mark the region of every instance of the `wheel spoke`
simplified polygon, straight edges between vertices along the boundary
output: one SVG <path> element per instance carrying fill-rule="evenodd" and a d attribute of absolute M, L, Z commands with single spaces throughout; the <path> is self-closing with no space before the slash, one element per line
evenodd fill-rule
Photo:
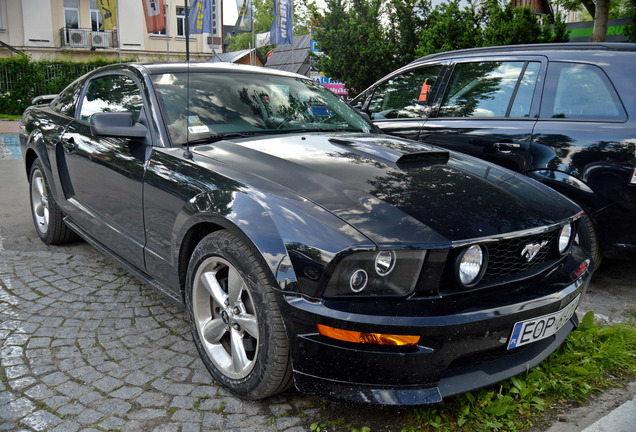
<path fill-rule="evenodd" d="M 40 195 L 40 197 L 45 197 L 46 193 L 43 178 L 44 177 L 38 176 L 34 178 L 34 179 L 36 187 L 37 190 Z"/>
<path fill-rule="evenodd" d="M 38 201 L 38 202 L 34 204 L 34 213 L 35 213 L 37 217 L 43 217 L 44 215 L 44 208 L 42 205 L 41 201 Z"/>
<path fill-rule="evenodd" d="M 225 293 L 215 277 L 215 273 L 211 272 L 204 272 L 201 276 L 200 280 L 206 289 L 209 294 L 217 305 L 224 307 L 227 298 L 227 294 Z"/>
<path fill-rule="evenodd" d="M 243 281 L 237 270 L 230 267 L 228 275 L 228 295 L 229 305 L 234 306 L 240 299 L 241 295 L 244 286 Z"/>
<path fill-rule="evenodd" d="M 242 314 L 234 317 L 235 322 L 239 324 L 242 329 L 254 338 L 258 340 L 258 326 L 256 317 L 253 315 L 246 314 Z"/>
<path fill-rule="evenodd" d="M 227 331 L 227 327 L 223 322 L 221 318 L 216 318 L 208 321 L 202 325 L 202 333 L 204 337 L 205 341 L 211 344 L 218 344 L 223 336 Z"/>
<path fill-rule="evenodd" d="M 241 335 L 237 330 L 231 329 L 231 351 L 232 361 L 233 367 L 235 372 L 239 373 L 246 368 L 249 363 L 249 359 L 247 357 L 243 343 Z"/>

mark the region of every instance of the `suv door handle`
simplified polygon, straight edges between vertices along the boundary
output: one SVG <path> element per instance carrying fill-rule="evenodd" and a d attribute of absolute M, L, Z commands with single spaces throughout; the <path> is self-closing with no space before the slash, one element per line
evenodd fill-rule
<path fill-rule="evenodd" d="M 509 153 L 513 150 L 520 149 L 521 145 L 520 144 L 503 142 L 498 142 L 500 143 L 496 143 L 492 146 L 495 148 L 500 152 L 505 153 Z"/>
<path fill-rule="evenodd" d="M 61 138 L 62 144 L 66 152 L 70 154 L 71 153 L 75 152 L 77 148 L 78 147 L 76 142 L 72 135 L 68 134 L 63 134 Z"/>

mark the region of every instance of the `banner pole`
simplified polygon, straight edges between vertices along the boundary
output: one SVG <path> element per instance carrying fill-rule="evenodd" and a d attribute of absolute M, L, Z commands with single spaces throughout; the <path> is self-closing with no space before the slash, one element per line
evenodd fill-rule
<path fill-rule="evenodd" d="M 188 4 L 188 0 L 184 0 L 185 8 L 185 25 L 186 47 L 186 61 L 188 62 L 190 61 L 189 40 L 190 36 L 189 31 L 189 15 Z"/>
<path fill-rule="evenodd" d="M 254 22 L 254 0 L 252 0 L 251 2 L 251 6 L 252 10 L 251 13 L 252 41 L 252 47 L 254 51 L 254 52 L 250 51 L 251 59 L 251 63 L 253 67 L 255 65 L 256 51 L 255 29 Z"/>
<path fill-rule="evenodd" d="M 120 18 L 118 0 L 116 0 L 116 11 L 117 27 L 117 31 L 118 51 L 118 59 L 120 63 L 122 61 L 121 48 L 121 36 L 119 28 L 120 26 Z"/>
<path fill-rule="evenodd" d="M 167 61 L 170 62 L 170 56 L 169 41 L 170 37 L 169 34 L 168 19 L 169 15 L 166 10 L 166 7 L 165 0 L 161 0 L 164 4 L 165 27 L 166 39 Z"/>

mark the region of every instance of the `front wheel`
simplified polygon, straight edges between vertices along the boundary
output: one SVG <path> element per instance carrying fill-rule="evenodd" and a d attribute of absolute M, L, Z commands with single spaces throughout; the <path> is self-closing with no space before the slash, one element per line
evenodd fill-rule
<path fill-rule="evenodd" d="M 590 217 L 587 212 L 584 211 L 582 215 L 576 239 L 577 243 L 585 250 L 589 253 L 595 265 L 597 269 L 600 264 L 602 259 L 601 252 L 595 225 L 593 221 Z"/>
<path fill-rule="evenodd" d="M 216 381 L 234 394 L 247 399 L 260 399 L 279 393 L 291 385 L 292 380 L 288 341 L 278 307 L 267 274 L 247 245 L 228 231 L 219 231 L 208 235 L 196 247 L 188 267 L 185 296 L 186 307 L 194 340 L 203 362 Z"/>

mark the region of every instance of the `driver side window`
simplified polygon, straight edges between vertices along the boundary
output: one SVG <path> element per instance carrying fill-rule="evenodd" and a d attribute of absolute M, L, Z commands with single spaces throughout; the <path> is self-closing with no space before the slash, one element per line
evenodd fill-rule
<path fill-rule="evenodd" d="M 372 119 L 419 118 L 425 117 L 428 113 L 431 100 L 431 91 L 442 68 L 441 66 L 433 66 L 408 71 L 393 77 L 378 86 L 373 94 L 368 110 Z"/>
<path fill-rule="evenodd" d="M 140 113 L 143 107 L 143 99 L 139 88 L 133 79 L 125 75 L 108 75 L 95 78 L 90 81 L 82 102 L 80 116 L 81 120 L 89 121 L 91 116 L 95 113 L 102 112 L 132 112 L 138 122 Z"/>

